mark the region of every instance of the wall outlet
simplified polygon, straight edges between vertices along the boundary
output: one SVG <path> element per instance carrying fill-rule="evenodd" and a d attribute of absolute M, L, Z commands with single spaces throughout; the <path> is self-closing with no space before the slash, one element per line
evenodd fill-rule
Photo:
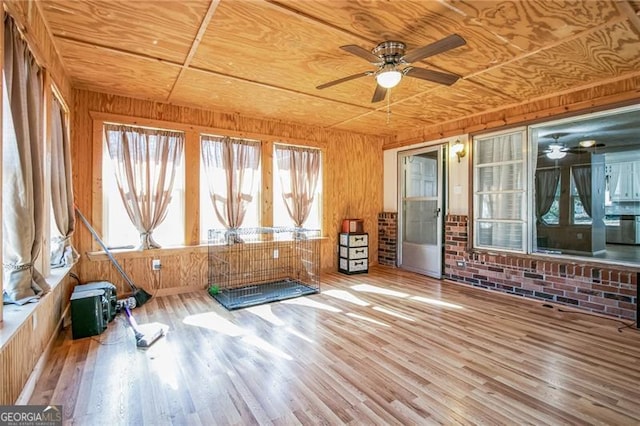
<path fill-rule="evenodd" d="M 465 262 L 463 261 L 456 261 L 456 266 L 461 267 L 465 267 Z"/>
<path fill-rule="evenodd" d="M 578 240 L 582 240 L 583 239 L 583 235 L 582 233 L 578 233 L 577 232 L 576 237 Z"/>
<path fill-rule="evenodd" d="M 161 269 L 161 263 L 160 259 L 153 259 L 152 262 L 152 270 L 156 270 L 156 271 Z"/>
<path fill-rule="evenodd" d="M 273 258 L 276 259 L 279 257 L 279 251 L 278 249 L 274 249 L 273 252 Z"/>

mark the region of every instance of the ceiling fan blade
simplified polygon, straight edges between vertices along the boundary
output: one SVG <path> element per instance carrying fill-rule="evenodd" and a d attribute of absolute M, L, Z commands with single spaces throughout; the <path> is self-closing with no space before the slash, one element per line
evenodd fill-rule
<path fill-rule="evenodd" d="M 460 78 L 458 75 L 420 68 L 411 67 L 405 71 L 405 75 L 411 77 L 417 78 L 434 82 L 450 86 L 454 83 Z"/>
<path fill-rule="evenodd" d="M 440 40 L 425 46 L 412 50 L 403 56 L 400 60 L 407 63 L 411 63 L 422 60 L 426 58 L 458 47 L 466 44 L 466 41 L 460 36 L 456 34 L 452 34 Z"/>
<path fill-rule="evenodd" d="M 342 49 L 352 54 L 360 57 L 364 59 L 373 64 L 378 65 L 382 64 L 384 61 L 379 57 L 373 54 L 369 51 L 359 46 L 355 45 L 347 45 L 339 47 Z"/>
<path fill-rule="evenodd" d="M 361 73 L 352 75 L 339 79 L 322 84 L 316 87 L 318 89 L 323 89 L 345 82 L 362 77 L 366 76 L 371 75 L 372 71 L 368 71 Z"/>
<path fill-rule="evenodd" d="M 387 90 L 387 89 L 379 85 L 377 85 L 372 98 L 372 103 L 375 103 L 384 100 L 386 96 Z"/>

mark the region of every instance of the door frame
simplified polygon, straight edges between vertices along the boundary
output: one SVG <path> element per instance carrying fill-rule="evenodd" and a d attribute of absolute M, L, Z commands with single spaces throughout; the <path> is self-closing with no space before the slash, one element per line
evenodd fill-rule
<path fill-rule="evenodd" d="M 438 169 L 438 175 L 440 194 L 440 238 L 438 242 L 441 256 L 440 269 L 440 274 L 436 278 L 440 279 L 444 276 L 445 260 L 445 216 L 448 209 L 448 171 L 449 165 L 448 161 L 449 145 L 446 141 L 441 143 L 409 149 L 397 152 L 397 233 L 396 256 L 396 265 L 402 269 L 402 252 L 404 219 L 403 204 L 405 179 L 404 174 L 404 159 L 410 156 L 440 150 L 440 163 Z"/>

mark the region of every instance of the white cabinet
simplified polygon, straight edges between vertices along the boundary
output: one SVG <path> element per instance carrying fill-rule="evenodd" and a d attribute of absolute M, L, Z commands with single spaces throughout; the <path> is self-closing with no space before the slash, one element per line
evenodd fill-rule
<path fill-rule="evenodd" d="M 626 162 L 622 162 L 612 163 L 607 166 L 607 170 L 609 175 L 612 180 L 612 185 L 610 189 L 612 201 L 640 201 L 640 161 L 630 161 Z M 617 185 L 613 186 L 615 184 L 614 180 L 617 180 Z"/>

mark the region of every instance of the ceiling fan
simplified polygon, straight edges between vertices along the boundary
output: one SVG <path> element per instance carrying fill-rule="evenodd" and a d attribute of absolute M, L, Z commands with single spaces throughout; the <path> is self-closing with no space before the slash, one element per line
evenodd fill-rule
<path fill-rule="evenodd" d="M 399 83 L 403 76 L 411 77 L 430 81 L 450 86 L 460 78 L 458 75 L 414 67 L 410 64 L 464 45 L 466 42 L 460 35 L 452 34 L 436 42 L 417 48 L 405 53 L 406 46 L 403 42 L 395 41 L 383 41 L 370 51 L 356 45 L 348 45 L 339 47 L 347 52 L 364 59 L 377 67 L 376 71 L 367 71 L 345 77 L 317 86 L 317 89 L 323 89 L 358 78 L 371 75 L 375 76 L 377 83 L 372 99 L 372 103 L 381 101 L 386 97 L 387 89 L 394 87 Z"/>
<path fill-rule="evenodd" d="M 554 142 L 550 143 L 548 147 L 543 152 L 549 159 L 553 159 L 555 160 L 564 158 L 569 150 L 569 148 L 559 142 L 560 134 L 554 134 L 550 136 L 553 138 Z"/>

